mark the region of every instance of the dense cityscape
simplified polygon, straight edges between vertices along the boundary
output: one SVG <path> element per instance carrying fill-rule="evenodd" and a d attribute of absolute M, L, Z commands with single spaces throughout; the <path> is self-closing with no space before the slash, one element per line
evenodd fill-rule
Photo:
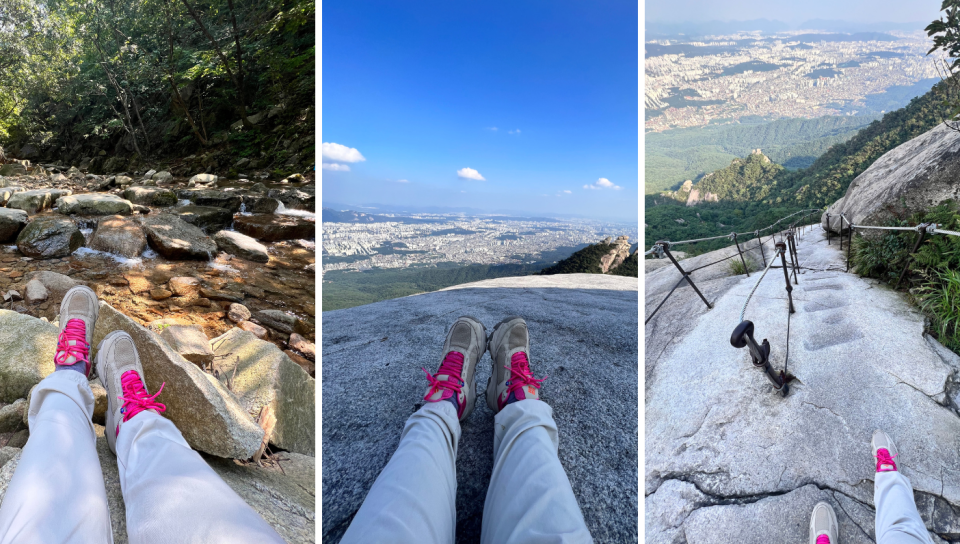
<path fill-rule="evenodd" d="M 699 126 L 720 122 L 734 122 L 745 116 L 760 116 L 766 118 L 810 118 L 827 115 L 855 114 L 868 95 L 881 93 L 893 86 L 905 86 L 938 76 L 935 57 L 926 55 L 931 43 L 923 32 L 864 35 L 865 41 L 827 41 L 831 35 L 787 32 L 772 37 L 749 33 L 710 37 L 707 41 L 664 40 L 647 42 L 645 64 L 645 105 L 647 109 L 646 131 L 660 132 L 668 129 Z"/>
<path fill-rule="evenodd" d="M 440 263 L 479 264 L 523 264 L 545 259 L 554 260 L 566 257 L 576 247 L 599 242 L 608 237 L 629 236 L 632 243 L 638 240 L 638 230 L 636 225 L 584 220 L 566 221 L 543 218 L 528 219 L 518 218 L 425 214 L 398 217 L 396 222 L 357 223 L 353 222 L 323 222 L 322 241 L 323 272 L 335 270 L 363 270 L 373 268 L 402 268 Z M 569 247 L 568 254 L 557 256 L 549 253 Z"/>

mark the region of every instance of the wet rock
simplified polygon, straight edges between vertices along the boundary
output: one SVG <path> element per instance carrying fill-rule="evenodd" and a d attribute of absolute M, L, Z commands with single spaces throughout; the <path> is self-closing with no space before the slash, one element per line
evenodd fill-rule
<path fill-rule="evenodd" d="M 118 187 L 123 188 L 133 184 L 133 179 L 128 176 L 115 176 L 113 183 Z"/>
<path fill-rule="evenodd" d="M 111 194 L 89 193 L 61 197 L 56 202 L 57 212 L 67 215 L 75 214 L 92 216 L 107 215 L 130 215 L 133 211 L 133 206 L 131 202 Z"/>
<path fill-rule="evenodd" d="M 193 187 L 197 185 L 212 184 L 216 183 L 219 179 L 218 176 L 204 173 L 195 175 L 189 179 L 188 183 L 188 187 Z"/>
<path fill-rule="evenodd" d="M 258 417 L 263 408 L 269 406 L 277 420 L 272 433 L 269 437 L 270 442 L 286 450 L 313 456 L 315 451 L 315 380 L 273 344 L 259 339 L 249 332 L 234 328 L 210 342 L 217 355 L 224 357 L 217 366 L 221 383 L 230 384 L 230 388 L 251 417 Z"/>
<path fill-rule="evenodd" d="M 28 215 L 26 211 L 6 208 L 0 208 L 0 242 L 7 242 L 16 238 L 19 233 L 28 223 Z"/>
<path fill-rule="evenodd" d="M 134 258 L 140 255 L 146 247 L 146 237 L 139 223 L 133 219 L 117 215 L 103 218 L 98 222 L 97 227 L 88 245 L 92 249 L 120 255 L 127 258 Z"/>
<path fill-rule="evenodd" d="M 229 228 L 233 221 L 233 213 L 226 209 L 217 207 L 191 205 L 177 208 L 172 212 L 183 220 L 201 229 L 206 233 L 215 233 L 224 229 Z"/>
<path fill-rule="evenodd" d="M 60 217 L 41 217 L 33 220 L 21 231 L 17 238 L 17 245 L 21 253 L 29 257 L 44 259 L 67 256 L 84 244 L 84 237 L 73 221 L 69 219 Z"/>
<path fill-rule="evenodd" d="M 23 427 L 24 413 L 27 408 L 26 400 L 21 398 L 12 403 L 0 408 L 0 433 L 6 433 L 15 432 Z"/>
<path fill-rule="evenodd" d="M 25 291 L 26 301 L 31 304 L 46 301 L 49 295 L 47 290 L 41 282 L 35 279 L 30 281 L 26 284 Z"/>
<path fill-rule="evenodd" d="M 248 308 L 242 304 L 237 303 L 233 303 L 229 305 L 227 317 L 231 321 L 235 323 L 239 323 L 250 319 L 252 314 Z"/>
<path fill-rule="evenodd" d="M 83 283 L 77 281 L 66 275 L 51 271 L 36 271 L 27 275 L 27 280 L 31 281 L 35 280 L 40 282 L 47 290 L 52 298 L 56 300 L 62 299 L 63 295 L 70 289 Z"/>
<path fill-rule="evenodd" d="M 302 368 L 312 377 L 315 378 L 315 363 L 296 352 L 289 349 L 282 352 L 289 357 L 292 361 Z"/>
<path fill-rule="evenodd" d="M 311 187 L 310 192 L 300 189 L 290 188 L 292 189 L 273 189 L 268 192 L 267 196 L 278 200 L 284 204 L 286 208 L 291 209 L 311 211 L 316 212 L 316 199 Z"/>
<path fill-rule="evenodd" d="M 52 189 L 39 189 L 13 193 L 6 205 L 9 208 L 22 210 L 32 215 L 51 208 L 56 201 L 61 197 L 71 195 L 72 191 L 68 190 Z"/>
<path fill-rule="evenodd" d="M 177 203 L 177 195 L 172 190 L 153 187 L 133 186 L 124 190 L 123 197 L 133 203 L 146 206 L 165 207 L 172 206 Z"/>
<path fill-rule="evenodd" d="M 16 193 L 21 192 L 25 192 L 26 190 L 24 187 L 16 186 L 2 187 L 3 183 L 0 183 L 0 202 L 0 206 L 6 206 L 12 196 Z"/>
<path fill-rule="evenodd" d="M 97 345 L 110 331 L 123 330 L 132 336 L 142 361 L 147 388 L 151 391 L 158 391 L 162 383 L 166 383 L 163 395 L 158 399 L 168 407 L 164 416 L 174 422 L 192 448 L 221 457 L 241 459 L 249 458 L 259 448 L 264 432 L 221 383 L 175 352 L 156 334 L 146 329 L 102 301 L 92 344 Z"/>
<path fill-rule="evenodd" d="M 50 323 L 30 316 L 7 310 L 0 310 L 0 402 L 13 402 L 19 399 L 26 398 L 32 387 L 54 371 L 54 356 L 59 332 L 57 327 Z"/>
<path fill-rule="evenodd" d="M 214 353 L 210 346 L 210 341 L 198 325 L 172 325 L 163 328 L 160 334 L 161 338 L 168 343 L 171 348 L 189 361 L 203 367 L 213 362 Z"/>
<path fill-rule="evenodd" d="M 279 207 L 280 203 L 278 200 L 271 198 L 249 198 L 245 199 L 246 211 L 259 214 L 273 214 Z"/>
<path fill-rule="evenodd" d="M 281 215 L 255 215 L 251 216 L 242 216 L 235 219 L 234 224 L 234 230 L 265 242 L 273 242 L 282 240 L 311 239 L 315 237 L 315 222 L 295 216 Z"/>
<path fill-rule="evenodd" d="M 250 321 L 243 321 L 238 323 L 237 327 L 245 331 L 249 332 L 255 336 L 260 339 L 266 339 L 269 335 L 268 331 L 264 328 Z"/>
<path fill-rule="evenodd" d="M 234 303 L 239 303 L 243 301 L 243 295 L 240 293 L 229 292 L 229 291 L 218 290 L 202 287 L 200 290 L 200 295 L 207 299 L 217 301 L 222 301 Z"/>
<path fill-rule="evenodd" d="M 269 256 L 267 248 L 252 238 L 238 232 L 222 230 L 214 235 L 214 240 L 220 250 L 232 255 L 255 262 L 265 263 L 269 261 Z"/>
<path fill-rule="evenodd" d="M 0 165 L 0 176 L 21 176 L 27 174 L 26 169 L 23 165 L 16 163 L 12 163 L 8 164 Z"/>
<path fill-rule="evenodd" d="M 252 193 L 266 193 L 268 190 L 266 186 L 262 183 L 258 182 L 253 184 L 249 190 Z"/>
<path fill-rule="evenodd" d="M 298 319 L 294 316 L 288 314 L 280 310 L 261 310 L 256 313 L 256 318 L 261 324 L 281 332 L 288 334 L 294 332 Z"/>
<path fill-rule="evenodd" d="M 167 214 L 138 217 L 140 223 L 146 233 L 150 247 L 168 259 L 209 259 L 216 254 L 217 248 L 215 243 L 198 228 L 173 215 Z"/>
<path fill-rule="evenodd" d="M 181 197 L 191 200 L 195 205 L 213 207 L 226 209 L 233 213 L 239 212 L 242 201 L 242 197 L 229 192 L 212 190 L 181 191 Z"/>
<path fill-rule="evenodd" d="M 298 351 L 311 360 L 315 360 L 316 355 L 315 348 L 315 344 L 308 341 L 299 334 L 292 333 L 288 342 L 288 346 Z"/>
<path fill-rule="evenodd" d="M 175 277 L 170 279 L 168 284 L 172 292 L 178 296 L 194 296 L 198 294 L 200 289 L 200 282 L 198 279 L 191 277 Z"/>
<path fill-rule="evenodd" d="M 156 183 L 161 184 L 167 183 L 171 181 L 174 177 L 171 172 L 165 171 L 160 171 L 153 175 L 152 178 Z"/>

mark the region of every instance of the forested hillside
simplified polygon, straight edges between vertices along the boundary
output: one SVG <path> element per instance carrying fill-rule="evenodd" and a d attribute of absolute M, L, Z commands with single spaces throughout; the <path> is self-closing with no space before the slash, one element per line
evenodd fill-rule
<path fill-rule="evenodd" d="M 55 161 L 60 164 L 84 166 L 94 173 L 136 170 L 141 163 L 191 156 L 193 170 L 226 172 L 237 168 L 270 170 L 277 174 L 308 168 L 314 161 L 314 0 L 138 0 L 118 1 L 62 0 L 1 0 L 0 7 L 0 142 L 9 158 Z"/>
<path fill-rule="evenodd" d="M 852 180 L 886 152 L 931 129 L 942 122 L 949 109 L 943 104 L 948 97 L 944 84 L 937 84 L 926 94 L 913 100 L 904 108 L 888 113 L 861 130 L 847 141 L 833 145 L 808 168 L 796 171 L 781 170 L 761 188 L 755 177 L 728 175 L 717 177 L 724 182 L 710 190 L 710 183 L 703 184 L 700 191 L 724 192 L 720 202 L 701 203 L 694 207 L 687 207 L 672 198 L 659 195 L 645 195 L 645 242 L 647 249 L 657 240 L 678 240 L 714 236 L 735 232 L 746 232 L 761 228 L 786 215 L 805 208 L 822 208 L 842 197 Z M 698 253 L 730 245 L 731 241 L 719 240 L 685 247 L 685 252 Z"/>

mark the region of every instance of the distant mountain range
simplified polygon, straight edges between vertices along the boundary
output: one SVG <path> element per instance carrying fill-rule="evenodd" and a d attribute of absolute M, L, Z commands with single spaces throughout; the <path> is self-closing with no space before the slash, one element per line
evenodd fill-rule
<path fill-rule="evenodd" d="M 674 22 L 647 21 L 645 25 L 646 40 L 683 35 L 687 38 L 708 35 L 728 34 L 738 32 L 759 31 L 768 34 L 793 30 L 805 30 L 835 33 L 878 33 L 894 31 L 902 31 L 907 32 L 921 30 L 927 26 L 930 22 L 890 22 L 866 23 L 838 20 L 812 19 L 795 26 L 782 21 L 765 19 L 740 21 Z"/>

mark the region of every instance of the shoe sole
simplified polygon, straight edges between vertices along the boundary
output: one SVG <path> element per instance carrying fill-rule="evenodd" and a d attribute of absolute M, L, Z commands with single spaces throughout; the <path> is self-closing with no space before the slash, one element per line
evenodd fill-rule
<path fill-rule="evenodd" d="M 488 406 L 495 414 L 499 412 L 497 405 L 497 395 L 496 390 L 498 384 L 494 381 L 497 371 L 493 352 L 490 353 L 492 371 L 486 389 L 486 398 Z M 522 316 L 511 316 L 502 320 L 496 324 L 487 339 L 487 348 L 490 349 L 493 344 L 493 340 L 499 328 L 505 324 L 516 319 L 523 319 Z"/>
<path fill-rule="evenodd" d="M 487 341 L 486 328 L 480 320 L 475 317 L 468 315 L 458 316 L 458 320 L 463 319 L 469 320 L 475 331 L 479 330 L 479 336 L 481 340 L 481 349 L 478 355 L 477 361 L 473 370 L 473 374 L 472 383 L 467 385 L 468 391 L 473 390 L 473 395 L 466 395 L 466 406 L 463 413 L 463 417 L 459 420 L 462 422 L 467 419 L 475 407 L 476 399 L 478 395 L 477 382 L 477 367 L 487 349 Z M 446 331 L 449 335 L 450 330 Z"/>

